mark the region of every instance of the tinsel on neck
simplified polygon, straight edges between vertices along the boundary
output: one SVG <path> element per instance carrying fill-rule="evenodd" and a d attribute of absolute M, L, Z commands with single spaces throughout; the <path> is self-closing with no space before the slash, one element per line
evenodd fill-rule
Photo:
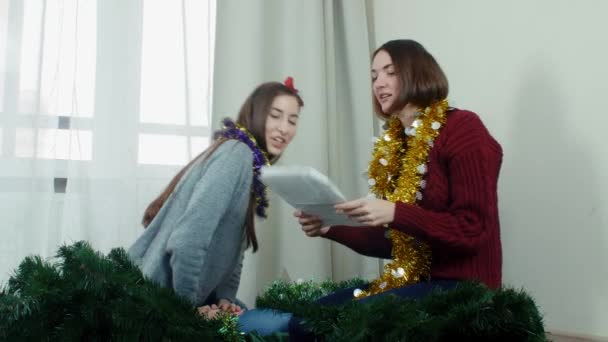
<path fill-rule="evenodd" d="M 252 193 L 255 198 L 256 204 L 255 212 L 257 216 L 266 218 L 266 210 L 269 204 L 267 196 L 266 186 L 260 181 L 261 168 L 266 165 L 269 165 L 269 160 L 266 152 L 260 149 L 254 136 L 244 127 L 236 123 L 229 118 L 225 118 L 223 121 L 223 128 L 214 133 L 214 140 L 218 139 L 218 138 L 238 140 L 244 143 L 251 149 L 253 156 L 253 171 L 254 177 L 252 185 Z"/>
<path fill-rule="evenodd" d="M 427 107 L 418 110 L 412 123 L 409 127 L 404 128 L 400 120 L 396 117 L 391 118 L 388 123 L 388 127 L 381 138 L 375 144 L 368 170 L 370 189 L 378 198 L 387 200 L 391 202 L 400 202 L 415 205 L 422 199 L 425 186 L 425 176 L 427 172 L 427 165 L 429 153 L 436 138 L 445 124 L 448 105 L 447 99 L 433 103 Z M 431 265 L 431 250 L 429 246 L 409 235 L 395 229 L 389 229 L 389 237 L 392 243 L 392 262 L 385 265 L 383 274 L 371 283 L 367 290 L 355 290 L 354 297 L 362 298 L 396 288 L 415 283 L 429 276 Z"/>

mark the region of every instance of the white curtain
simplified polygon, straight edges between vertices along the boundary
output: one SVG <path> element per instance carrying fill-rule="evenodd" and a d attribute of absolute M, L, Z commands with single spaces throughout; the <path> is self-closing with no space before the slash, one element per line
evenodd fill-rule
<path fill-rule="evenodd" d="M 14 268 L 28 253 L 51 257 L 60 245 L 86 239 L 97 249 L 105 252 L 114 247 L 128 247 L 142 231 L 139 221 L 145 207 L 182 165 L 208 145 L 215 10 L 215 1 L 109 0 L 0 0 L 0 283 L 4 283 Z"/>
<path fill-rule="evenodd" d="M 375 124 L 370 103 L 369 56 L 373 44 L 368 31 L 370 16 L 366 1 L 221 0 L 216 17 L 214 1 L 110 0 L 0 0 L 0 265 L 0 283 L 5 282 L 13 268 L 29 253 L 50 257 L 61 244 L 85 239 L 104 252 L 113 247 L 130 245 L 141 232 L 139 221 L 144 209 L 181 166 L 208 145 L 210 132 L 224 116 L 235 116 L 242 101 L 257 83 L 293 76 L 306 103 L 297 137 L 280 163 L 310 165 L 329 175 L 350 199 L 367 194 L 367 185 L 361 174 L 366 169 Z M 269 221 L 259 223 L 260 252 L 247 257 L 239 296 L 251 306 L 257 293 L 274 278 L 343 280 L 355 276 L 371 278 L 378 274 L 379 261 L 365 258 L 325 240 L 305 238 L 292 215 L 292 209 L 278 198 L 272 198 Z M 214 115 L 210 117 L 212 78 L 213 84 Z M 214 36 L 216 61 L 213 65 Z"/>
<path fill-rule="evenodd" d="M 372 113 L 369 64 L 373 44 L 368 28 L 371 14 L 365 0 L 321 0 L 309 1 L 287 0 L 261 0 L 249 1 L 223 0 L 218 2 L 213 117 L 215 128 L 223 115 L 235 116 L 242 101 L 258 83 L 271 80 L 281 81 L 287 76 L 293 76 L 305 103 L 296 138 L 279 163 L 313 166 L 330 177 L 350 199 L 368 194 L 366 180 L 362 174 L 367 167 L 376 122 Z M 371 278 L 378 275 L 380 265 L 378 259 L 362 257 L 341 246 L 320 238 L 307 238 L 292 215 L 293 209 L 277 197 L 272 197 L 268 220 L 257 223 L 257 230 L 260 241 L 260 252 L 246 257 L 239 295 L 247 304 L 252 305 L 257 293 L 274 279 L 341 280 L 355 277 Z"/>

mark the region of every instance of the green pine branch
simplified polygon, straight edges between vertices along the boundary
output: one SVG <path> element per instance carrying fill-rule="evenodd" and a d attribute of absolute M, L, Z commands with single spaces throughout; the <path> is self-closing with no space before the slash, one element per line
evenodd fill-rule
<path fill-rule="evenodd" d="M 188 301 L 176 295 L 172 290 L 161 287 L 145 278 L 137 267 L 129 259 L 124 249 L 114 249 L 106 256 L 94 251 L 87 242 L 78 242 L 70 246 L 61 246 L 55 260 L 45 261 L 36 256 L 25 258 L 0 294 L 0 340 L 21 341 L 25 340 L 48 341 L 177 341 L 189 340 L 210 341 L 244 341 L 244 336 L 238 332 L 236 318 L 225 314 L 213 320 L 204 320 Z"/>
<path fill-rule="evenodd" d="M 506 288 L 491 290 L 479 283 L 467 282 L 458 285 L 456 289 L 448 291 L 436 291 L 420 300 L 406 299 L 393 296 L 385 296 L 369 302 L 361 303 L 354 300 L 342 305 L 324 306 L 317 304 L 316 300 L 327 293 L 327 285 L 308 282 L 300 284 L 292 284 L 285 282 L 275 282 L 258 298 L 256 306 L 290 312 L 304 320 L 304 324 L 317 335 L 329 341 L 451 341 L 459 338 L 468 341 L 546 341 L 542 319 L 534 300 L 523 291 Z M 359 286 L 360 279 L 351 284 L 336 284 L 335 289 Z"/>
<path fill-rule="evenodd" d="M 200 317 L 188 301 L 146 279 L 137 266 L 131 263 L 124 249 L 114 249 L 106 256 L 94 251 L 87 242 L 78 242 L 70 246 L 61 246 L 55 259 L 46 261 L 37 256 L 26 257 L 0 292 L 0 341 L 184 341 L 288 341 L 286 333 L 265 337 L 254 334 L 244 335 L 238 332 L 238 319 L 228 315 L 222 315 L 211 321 Z M 420 300 L 406 299 L 388 296 L 366 303 L 354 301 L 334 306 L 322 306 L 317 303 L 318 299 L 337 290 L 364 285 L 362 279 L 335 283 L 330 281 L 290 283 L 279 281 L 273 283 L 257 298 L 256 306 L 291 312 L 304 319 L 305 325 L 326 341 L 451 341 L 459 337 L 468 341 L 546 341 L 542 318 L 534 301 L 525 291 L 506 288 L 491 290 L 478 283 L 467 282 L 450 291 L 437 291 Z"/>

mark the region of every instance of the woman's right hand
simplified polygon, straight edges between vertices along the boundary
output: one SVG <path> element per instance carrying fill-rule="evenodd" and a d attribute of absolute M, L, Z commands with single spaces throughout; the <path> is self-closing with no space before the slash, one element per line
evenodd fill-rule
<path fill-rule="evenodd" d="M 322 236 L 326 234 L 330 228 L 330 226 L 323 226 L 323 223 L 319 217 L 311 215 L 305 213 L 300 210 L 296 210 L 293 215 L 298 218 L 298 222 L 300 223 L 302 231 L 308 236 L 311 237 Z"/>
<path fill-rule="evenodd" d="M 207 319 L 211 319 L 215 318 L 219 311 L 222 311 L 215 305 L 213 305 L 213 307 L 209 305 L 203 305 L 205 306 L 198 307 L 198 313 L 202 316 Z"/>

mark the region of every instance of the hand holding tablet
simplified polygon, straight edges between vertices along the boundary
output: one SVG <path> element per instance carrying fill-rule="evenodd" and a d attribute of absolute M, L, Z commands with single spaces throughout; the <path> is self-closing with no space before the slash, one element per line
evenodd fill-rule
<path fill-rule="evenodd" d="M 361 225 L 342 214 L 337 214 L 334 208 L 335 204 L 346 202 L 346 199 L 335 184 L 334 184 L 323 174 L 311 167 L 295 166 L 264 166 L 261 171 L 261 178 L 262 182 L 294 208 L 299 209 L 308 214 L 318 216 L 322 220 L 324 225 Z"/>

